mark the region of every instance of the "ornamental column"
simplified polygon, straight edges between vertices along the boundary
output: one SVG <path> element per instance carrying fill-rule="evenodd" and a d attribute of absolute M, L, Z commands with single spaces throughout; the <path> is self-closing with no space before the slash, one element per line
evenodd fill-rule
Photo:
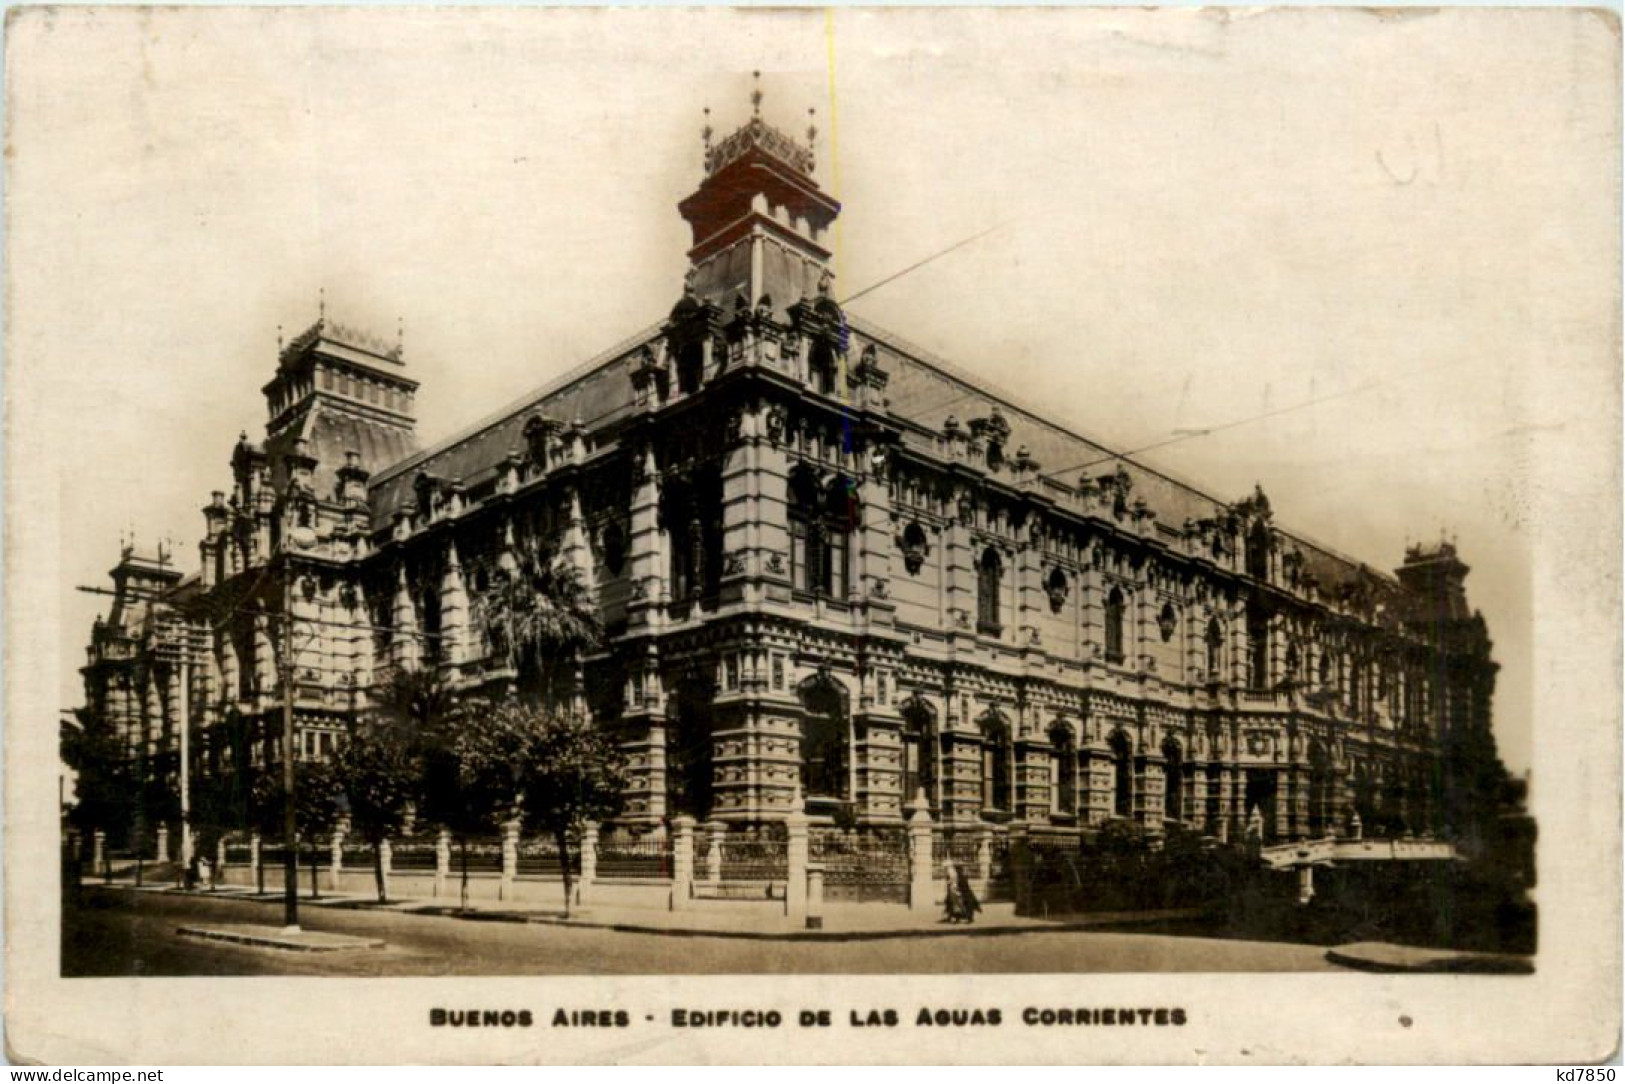
<path fill-rule="evenodd" d="M 664 581 L 668 567 L 659 509 L 659 483 L 653 446 L 645 440 L 631 450 L 631 490 L 627 568 L 630 596 L 627 608 L 629 630 L 656 627 L 663 623 L 664 611 L 660 605 L 665 590 Z"/>
<path fill-rule="evenodd" d="M 466 640 L 469 603 L 455 539 L 448 542 L 445 570 L 440 587 L 441 626 L 439 645 L 427 645 L 432 652 L 437 647 L 441 666 L 455 670 L 467 661 Z"/>
<path fill-rule="evenodd" d="M 418 643 L 416 613 L 408 583 L 405 562 L 397 563 L 396 578 L 392 611 L 394 628 L 392 642 L 391 660 L 394 666 L 403 670 L 415 669 L 421 657 Z"/>

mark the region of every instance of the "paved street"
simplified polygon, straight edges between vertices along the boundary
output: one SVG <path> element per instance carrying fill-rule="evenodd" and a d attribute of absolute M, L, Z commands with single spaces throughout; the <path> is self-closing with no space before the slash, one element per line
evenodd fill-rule
<path fill-rule="evenodd" d="M 317 955 L 191 940 L 175 934 L 182 922 L 280 923 L 280 904 L 89 889 L 77 907 L 64 906 L 63 972 L 66 976 L 299 974 L 348 976 L 651 973 L 934 973 L 1174 971 L 1337 971 L 1318 946 L 1095 931 L 1027 932 L 990 937 L 904 938 L 832 943 L 761 941 L 479 921 L 394 913 L 301 908 L 301 921 L 307 929 L 385 938 L 386 949 Z"/>

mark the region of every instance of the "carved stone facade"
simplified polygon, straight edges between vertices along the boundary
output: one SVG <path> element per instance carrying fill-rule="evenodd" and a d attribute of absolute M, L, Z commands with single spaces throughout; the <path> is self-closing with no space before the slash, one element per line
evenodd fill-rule
<path fill-rule="evenodd" d="M 710 153 L 707 177 L 679 209 L 693 228 L 692 266 L 667 322 L 478 429 L 421 452 L 413 447 L 412 395 L 397 353 L 319 323 L 282 353 L 265 442 L 237 445 L 234 489 L 209 502 L 199 575 L 142 586 L 147 598 L 208 594 L 231 613 L 196 668 L 193 724 L 207 735 L 230 721 L 253 736 L 245 755 L 275 757 L 279 614 L 292 612 L 300 754 L 324 756 L 388 667 L 436 666 L 459 688 L 486 688 L 514 677 L 482 627 L 480 600 L 494 578 L 526 559 L 566 562 L 597 596 L 608 635 L 603 651 L 585 661 L 584 702 L 625 743 L 633 773 L 625 820 L 650 829 L 681 813 L 749 825 L 783 818 L 800 792 L 813 814 L 897 824 L 917 793 L 950 825 L 987 821 L 1075 828 L 1126 817 L 1154 831 L 1173 820 L 1237 840 L 1254 821 L 1268 840 L 1320 836 L 1358 820 L 1367 834 L 1430 831 L 1446 730 L 1488 727 L 1496 668 L 1482 619 L 1466 606 L 1463 565 L 1449 545 L 1409 551 L 1394 577 L 1322 549 L 1280 527 L 1262 490 L 1232 503 L 1207 496 L 1072 434 L 892 335 L 849 316 L 836 301 L 826 238 L 839 209 L 810 176 L 811 152 L 756 118 Z M 145 719 L 144 693 L 106 680 L 115 644 L 98 630 L 86 684 L 114 710 Z M 231 761 L 233 741 L 204 740 L 205 755 Z"/>

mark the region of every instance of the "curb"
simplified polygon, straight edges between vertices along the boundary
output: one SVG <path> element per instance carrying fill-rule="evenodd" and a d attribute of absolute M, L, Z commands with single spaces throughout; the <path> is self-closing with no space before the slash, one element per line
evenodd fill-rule
<path fill-rule="evenodd" d="M 1415 959 L 1384 958 L 1388 953 L 1360 951 L 1364 945 L 1347 945 L 1326 950 L 1325 957 L 1328 961 L 1348 969 L 1381 974 L 1468 974 L 1491 975 L 1529 975 L 1535 972 L 1533 960 L 1509 954 L 1417 950 Z M 1404 946 L 1372 945 L 1376 949 L 1398 949 L 1404 952 Z"/>
<path fill-rule="evenodd" d="M 622 921 L 605 921 L 520 911 L 480 910 L 460 911 L 455 907 L 435 904 L 415 905 L 409 901 L 376 902 L 336 897 L 300 900 L 303 905 L 351 911 L 366 911 L 456 919 L 461 921 L 553 926 L 682 938 L 720 938 L 755 941 L 857 942 L 899 939 L 983 938 L 1045 933 L 1098 931 L 1117 932 L 1117 927 L 1143 922 L 1159 922 L 1184 916 L 1186 912 L 1160 912 L 1140 918 L 1118 914 L 1111 917 L 1034 925 L 937 927 L 855 930 L 748 930 L 666 926 Z M 168 895 L 263 903 L 281 901 L 281 894 L 228 891 L 170 889 Z M 95 885 L 104 890 L 133 890 L 133 886 Z"/>

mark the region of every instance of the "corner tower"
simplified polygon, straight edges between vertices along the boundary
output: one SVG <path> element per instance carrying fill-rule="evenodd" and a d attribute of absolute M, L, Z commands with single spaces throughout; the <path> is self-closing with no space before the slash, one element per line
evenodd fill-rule
<path fill-rule="evenodd" d="M 709 123 L 705 130 L 705 176 L 697 190 L 677 206 L 691 228 L 689 295 L 729 313 L 743 305 L 755 311 L 765 299 L 775 315 L 780 317 L 798 300 L 814 297 L 822 280 L 828 290 L 830 229 L 840 211 L 840 204 L 823 192 L 814 178 L 816 128 L 809 122 L 805 144 L 761 119 L 762 93 L 758 86 L 751 94 L 752 116 L 741 128 L 714 144 Z"/>

